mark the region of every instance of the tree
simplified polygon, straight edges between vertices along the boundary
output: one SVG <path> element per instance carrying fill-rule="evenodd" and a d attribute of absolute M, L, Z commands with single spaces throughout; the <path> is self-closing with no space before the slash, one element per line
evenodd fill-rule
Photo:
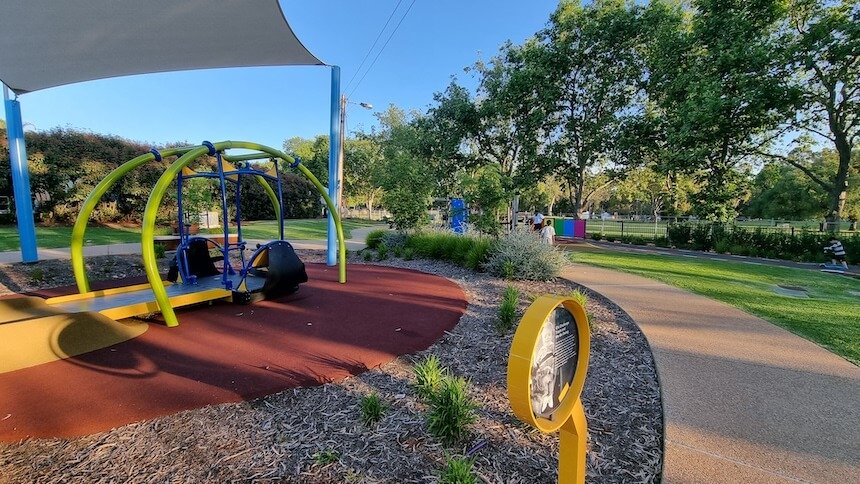
<path fill-rule="evenodd" d="M 783 163 L 768 163 L 757 174 L 753 183 L 752 194 L 744 213 L 749 217 L 796 220 L 803 220 L 821 216 L 824 212 L 826 204 L 824 192 L 798 169 Z"/>
<path fill-rule="evenodd" d="M 745 190 L 745 176 L 738 169 L 775 138 L 778 126 L 796 104 L 796 94 L 787 84 L 791 77 L 777 33 L 786 12 L 783 0 L 693 0 L 694 15 L 662 2 L 654 2 L 648 9 L 664 19 L 663 27 L 655 31 L 648 57 L 649 78 L 648 97 L 656 105 L 663 120 L 667 146 L 671 147 L 668 163 L 671 169 L 693 175 L 701 187 L 696 200 L 697 212 L 706 219 L 729 220 L 735 216 L 738 204 Z"/>
<path fill-rule="evenodd" d="M 531 171 L 543 174 L 554 174 L 566 182 L 571 195 L 571 208 L 578 213 L 587 200 L 586 181 L 595 168 L 609 163 L 609 152 L 613 133 L 618 129 L 622 113 L 628 108 L 638 91 L 642 68 L 637 48 L 640 38 L 637 20 L 638 8 L 627 6 L 624 1 L 599 0 L 585 7 L 572 2 L 563 2 L 552 16 L 549 27 L 538 35 L 544 54 L 530 56 L 530 60 L 543 63 L 533 68 L 547 81 L 537 86 L 541 92 L 535 98 L 540 100 L 546 122 L 544 129 L 546 136 L 532 160 L 536 164 Z"/>
<path fill-rule="evenodd" d="M 329 151 L 329 137 L 326 135 L 317 135 L 313 140 L 297 137 L 290 138 L 284 142 L 284 151 L 288 154 L 292 154 L 296 155 L 301 159 L 303 164 L 325 185 L 327 185 L 328 175 Z"/>
<path fill-rule="evenodd" d="M 382 189 L 373 183 L 375 174 L 380 168 L 382 161 L 382 147 L 374 137 L 361 133 L 357 138 L 344 140 L 344 198 L 352 201 L 353 205 L 363 202 L 367 207 L 371 215 L 376 201 L 381 194 Z"/>
<path fill-rule="evenodd" d="M 373 176 L 373 184 L 383 188 L 385 192 L 382 199 L 384 207 L 392 214 L 394 226 L 399 230 L 407 230 L 419 226 L 426 220 L 427 210 L 434 187 L 434 182 L 431 166 L 415 155 L 416 144 L 420 139 L 415 119 L 408 121 L 404 111 L 391 104 L 386 112 L 377 114 L 380 124 L 380 130 L 376 135 L 381 143 L 383 158 Z"/>
<path fill-rule="evenodd" d="M 853 0 L 826 2 L 819 0 L 794 0 L 791 4 L 789 26 L 794 35 L 791 45 L 792 60 L 798 72 L 797 81 L 792 87 L 802 91 L 802 105 L 797 117 L 792 116 L 789 125 L 817 135 L 832 143 L 838 155 L 838 164 L 828 174 L 817 174 L 808 170 L 801 161 L 791 156 L 772 155 L 790 164 L 805 174 L 828 194 L 827 221 L 837 222 L 842 218 L 848 194 L 852 152 L 860 134 L 860 2 Z"/>
<path fill-rule="evenodd" d="M 470 219 L 477 229 L 487 234 L 494 235 L 499 235 L 501 228 L 498 220 L 509 203 L 509 192 L 499 166 L 495 165 L 486 165 L 471 173 L 464 174 L 459 181 L 464 198 L 471 210 L 480 210 L 470 215 Z"/>

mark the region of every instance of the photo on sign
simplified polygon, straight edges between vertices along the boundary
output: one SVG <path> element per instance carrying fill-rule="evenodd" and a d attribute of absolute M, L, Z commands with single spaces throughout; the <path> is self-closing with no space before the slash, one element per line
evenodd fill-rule
<path fill-rule="evenodd" d="M 530 393 L 532 411 L 536 416 L 552 420 L 553 414 L 565 396 L 571 385 L 576 371 L 579 344 L 577 326 L 573 316 L 566 308 L 559 306 L 549 315 L 543 325 L 535 349 L 531 377 L 531 388 Z"/>

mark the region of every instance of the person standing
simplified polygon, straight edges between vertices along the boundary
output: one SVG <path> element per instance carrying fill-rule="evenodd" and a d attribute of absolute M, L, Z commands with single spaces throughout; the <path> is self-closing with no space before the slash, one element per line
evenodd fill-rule
<path fill-rule="evenodd" d="M 536 211 L 532 219 L 532 226 L 534 231 L 539 231 L 543 228 L 544 216 L 540 211 Z"/>

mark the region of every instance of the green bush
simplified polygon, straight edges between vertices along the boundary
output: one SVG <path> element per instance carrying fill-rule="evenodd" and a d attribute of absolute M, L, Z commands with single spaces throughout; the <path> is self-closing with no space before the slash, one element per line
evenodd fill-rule
<path fill-rule="evenodd" d="M 371 231 L 367 236 L 365 242 L 368 248 L 376 250 L 382 242 L 389 231 L 380 229 Z"/>
<path fill-rule="evenodd" d="M 479 270 L 488 258 L 492 248 L 492 244 L 489 239 L 479 238 L 478 239 L 474 239 L 470 249 L 466 253 L 464 264 L 467 268 L 474 270 Z"/>
<path fill-rule="evenodd" d="M 408 236 L 405 242 L 405 247 L 411 250 L 414 256 L 448 261 L 475 270 L 479 269 L 486 260 L 492 246 L 491 238 L 461 235 L 445 232 L 419 232 Z"/>
<path fill-rule="evenodd" d="M 668 237 L 664 236 L 659 236 L 654 239 L 654 242 L 655 246 L 659 247 L 666 248 L 670 247 L 670 243 Z"/>
<path fill-rule="evenodd" d="M 725 237 L 715 240 L 714 245 L 714 251 L 718 253 L 725 253 L 729 252 L 732 246 L 730 238 Z"/>
<path fill-rule="evenodd" d="M 414 370 L 416 378 L 415 390 L 419 397 L 425 400 L 429 400 L 432 394 L 437 390 L 441 383 L 448 375 L 447 370 L 441 364 L 438 358 L 434 355 L 429 355 L 421 361 L 415 364 Z"/>
<path fill-rule="evenodd" d="M 601 232 L 597 232 L 592 234 L 591 235 L 592 240 L 599 241 L 603 239 L 604 237 L 604 236 Z"/>
<path fill-rule="evenodd" d="M 160 243 L 155 243 L 154 246 L 155 257 L 158 259 L 161 259 L 165 257 L 166 249 L 164 245 Z"/>
<path fill-rule="evenodd" d="M 469 434 L 469 427 L 476 419 L 475 410 L 476 406 L 468 392 L 469 381 L 461 377 L 447 377 L 442 380 L 435 392 L 431 393 L 429 401 L 430 410 L 427 416 L 428 427 L 431 433 L 447 445 L 451 445 L 463 440 Z"/>
<path fill-rule="evenodd" d="M 670 223 L 667 227 L 667 237 L 671 245 L 680 248 L 689 248 L 692 235 L 692 225 L 687 223 Z"/>
<path fill-rule="evenodd" d="M 711 233 L 711 224 L 696 224 L 691 231 L 691 240 L 692 248 L 695 250 L 707 251 L 713 249 L 713 241 Z"/>
<path fill-rule="evenodd" d="M 459 458 L 450 456 L 446 459 L 446 463 L 439 477 L 440 484 L 475 484 L 477 480 L 472 470 L 474 460 L 471 458 Z"/>
<path fill-rule="evenodd" d="M 498 277 L 507 277 L 513 279 L 547 281 L 557 276 L 567 261 L 559 250 L 553 246 L 542 243 L 535 233 L 525 230 L 515 230 L 497 241 L 484 267 L 490 273 Z M 514 274 L 509 274 L 512 266 Z"/>
<path fill-rule="evenodd" d="M 361 418 L 365 425 L 370 426 L 374 425 L 380 421 L 386 408 L 385 404 L 376 393 L 372 393 L 363 397 L 360 402 L 361 414 Z"/>
<path fill-rule="evenodd" d="M 398 231 L 385 231 L 385 233 L 383 234 L 381 243 L 385 245 L 390 249 L 396 249 L 405 247 L 408 236 L 406 233 Z"/>
<path fill-rule="evenodd" d="M 497 329 L 503 334 L 510 330 L 514 325 L 516 321 L 516 316 L 519 303 L 519 298 L 520 294 L 517 288 L 509 285 L 506 288 L 503 295 L 502 301 L 499 307 L 498 314 Z"/>

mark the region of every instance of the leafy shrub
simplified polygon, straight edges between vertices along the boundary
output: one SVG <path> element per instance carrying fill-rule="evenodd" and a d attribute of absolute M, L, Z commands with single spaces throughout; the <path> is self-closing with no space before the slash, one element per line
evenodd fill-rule
<path fill-rule="evenodd" d="M 475 484 L 477 480 L 472 470 L 474 460 L 470 458 L 447 457 L 445 466 L 439 477 L 440 484 Z"/>
<path fill-rule="evenodd" d="M 377 249 L 377 259 L 380 260 L 384 260 L 388 258 L 388 248 L 385 244 L 380 244 Z"/>
<path fill-rule="evenodd" d="M 367 250 L 363 251 L 362 252 L 362 256 L 364 261 L 371 261 L 373 258 L 373 254 L 371 251 Z"/>
<path fill-rule="evenodd" d="M 433 259 L 446 260 L 463 266 L 477 271 L 486 260 L 492 246 L 492 241 L 488 238 L 454 234 L 449 232 L 438 232 L 428 231 L 408 235 L 404 246 L 413 251 L 413 255 Z"/>
<path fill-rule="evenodd" d="M 415 256 L 415 251 L 411 248 L 407 247 L 402 249 L 402 255 L 403 259 L 408 260 L 413 260 Z"/>
<path fill-rule="evenodd" d="M 370 231 L 367 236 L 365 242 L 368 248 L 376 250 L 382 242 L 389 231 L 384 230 L 379 230 Z"/>
<path fill-rule="evenodd" d="M 498 313 L 497 329 L 504 334 L 513 327 L 516 320 L 516 315 L 519 302 L 519 296 L 520 294 L 517 288 L 509 285 L 505 289 Z"/>
<path fill-rule="evenodd" d="M 689 248 L 692 235 L 692 225 L 687 223 L 670 223 L 667 227 L 667 237 L 671 245 L 680 248 Z"/>
<path fill-rule="evenodd" d="M 696 250 L 707 251 L 713 248 L 713 242 L 711 234 L 711 224 L 696 224 L 691 231 L 691 240 L 692 248 Z"/>
<path fill-rule="evenodd" d="M 467 268 L 474 270 L 478 270 L 487 260 L 492 247 L 492 244 L 490 240 L 483 238 L 477 238 L 479 239 L 474 239 L 470 249 L 466 253 L 464 264 Z"/>
<path fill-rule="evenodd" d="M 599 241 L 603 239 L 604 237 L 604 236 L 601 232 L 597 232 L 592 234 L 591 235 L 592 240 Z"/>
<path fill-rule="evenodd" d="M 109 202 L 100 202 L 95 208 L 92 213 L 91 218 L 97 222 L 102 223 L 107 223 L 120 221 L 124 216 L 117 206 L 117 202 L 113 201 Z"/>
<path fill-rule="evenodd" d="M 666 248 L 670 247 L 670 243 L 668 237 L 664 236 L 659 236 L 654 239 L 654 242 L 655 246 L 659 247 Z"/>
<path fill-rule="evenodd" d="M 441 364 L 438 358 L 434 355 L 429 355 L 421 361 L 415 364 L 414 372 L 416 377 L 415 390 L 419 397 L 425 400 L 429 400 L 431 395 L 437 390 L 441 383 L 447 376 L 447 371 Z"/>
<path fill-rule="evenodd" d="M 390 249 L 402 248 L 406 246 L 406 242 L 408 237 L 406 233 L 397 231 L 385 231 L 382 237 L 381 243 L 385 245 Z"/>
<path fill-rule="evenodd" d="M 431 433 L 444 443 L 450 445 L 462 440 L 467 436 L 469 431 L 468 427 L 476 420 L 475 410 L 476 406 L 468 392 L 469 381 L 461 377 L 447 377 L 442 380 L 437 390 L 431 394 L 429 400 L 430 410 L 427 416 L 428 427 Z"/>
<path fill-rule="evenodd" d="M 164 245 L 159 243 L 155 243 L 154 246 L 155 257 L 158 259 L 161 259 L 165 257 L 165 255 L 166 249 Z"/>
<path fill-rule="evenodd" d="M 567 261 L 558 249 L 551 245 L 543 244 L 536 234 L 526 230 L 518 229 L 499 239 L 496 243 L 484 267 L 490 273 L 498 277 L 510 276 L 514 279 L 547 281 L 557 276 Z M 512 275 L 508 273 L 512 265 L 514 271 Z"/>
<path fill-rule="evenodd" d="M 730 251 L 731 246 L 731 240 L 727 238 L 721 238 L 714 241 L 714 251 L 718 253 L 726 253 Z"/>
<path fill-rule="evenodd" d="M 374 425 L 380 421 L 386 408 L 385 404 L 376 393 L 372 393 L 363 397 L 360 402 L 361 414 L 361 418 L 365 425 L 370 426 Z"/>

